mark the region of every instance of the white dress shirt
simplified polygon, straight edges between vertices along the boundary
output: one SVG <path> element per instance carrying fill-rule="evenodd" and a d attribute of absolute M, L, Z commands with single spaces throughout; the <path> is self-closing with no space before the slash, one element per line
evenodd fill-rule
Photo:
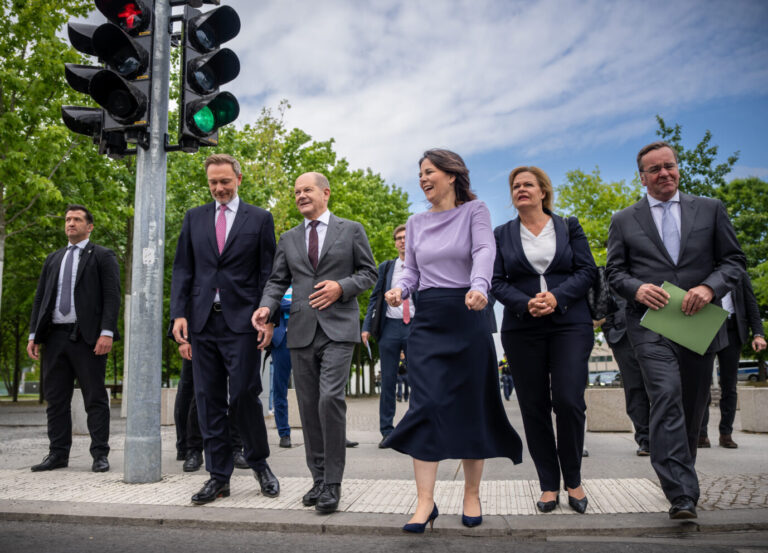
<path fill-rule="evenodd" d="M 651 213 L 659 235 L 659 237 L 663 237 L 662 226 L 662 220 L 664 209 L 663 204 L 664 202 L 654 198 L 648 194 L 647 196 L 649 204 L 651 208 Z M 681 212 L 679 192 L 678 190 L 673 197 L 669 201 L 673 202 L 670 211 L 676 226 L 679 236 L 681 233 Z"/>
<path fill-rule="evenodd" d="M 316 229 L 318 236 L 318 261 L 319 261 L 323 246 L 331 213 L 327 209 L 316 219 L 320 224 L 317 225 Z M 304 222 L 305 226 L 305 244 L 308 253 L 309 250 L 309 237 L 311 229 L 309 225 L 311 220 L 305 218 Z"/>
<path fill-rule="evenodd" d="M 523 250 L 530 264 L 540 275 L 540 287 L 542 292 L 548 291 L 547 283 L 543 275 L 553 259 L 556 251 L 556 237 L 553 220 L 550 218 L 537 237 L 520 222 L 520 233 Z"/>
<path fill-rule="evenodd" d="M 386 316 L 388 318 L 399 319 L 403 320 L 403 306 L 402 303 L 399 307 L 394 307 L 387 305 Z M 403 271 L 404 261 L 398 257 L 395 261 L 391 283 L 397 283 Z M 412 320 L 415 314 L 415 305 L 413 301 L 409 301 L 409 309 L 411 320 Z"/>
<path fill-rule="evenodd" d="M 227 209 L 225 212 L 226 229 L 225 236 L 225 244 L 233 225 L 240 201 L 239 196 L 235 196 L 227 205 L 226 203 Z M 214 220 L 214 229 L 221 210 L 221 204 L 217 200 L 216 204 Z M 214 300 L 214 302 L 220 302 L 219 290 L 217 289 Z"/>

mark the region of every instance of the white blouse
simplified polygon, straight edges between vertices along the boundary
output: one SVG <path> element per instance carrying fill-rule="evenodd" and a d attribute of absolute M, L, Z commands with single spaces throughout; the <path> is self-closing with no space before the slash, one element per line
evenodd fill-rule
<path fill-rule="evenodd" d="M 556 248 L 556 236 L 553 222 L 551 217 L 537 237 L 520 222 L 520 233 L 523 250 L 529 262 L 532 266 L 540 275 L 540 281 L 541 291 L 544 292 L 548 290 L 543 274 L 546 270 L 554 257 Z"/>

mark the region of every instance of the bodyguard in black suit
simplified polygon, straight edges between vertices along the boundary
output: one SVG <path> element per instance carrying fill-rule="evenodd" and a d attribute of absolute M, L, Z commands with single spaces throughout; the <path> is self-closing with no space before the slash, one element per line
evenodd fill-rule
<path fill-rule="evenodd" d="M 410 322 L 415 313 L 415 307 L 418 295 L 416 291 L 408 302 L 408 317 L 406 322 L 405 305 L 394 308 L 387 305 L 383 300 L 384 293 L 392 287 L 393 277 L 397 271 L 398 278 L 401 273 L 405 258 L 406 225 L 399 225 L 393 232 L 395 246 L 398 251 L 398 258 L 382 262 L 378 268 L 378 279 L 371 294 L 361 333 L 362 342 L 367 345 L 369 339 L 372 335 L 378 342 L 381 362 L 380 429 L 382 439 L 378 446 L 382 449 L 384 440 L 394 429 L 393 421 L 396 408 L 396 389 L 398 377 L 398 369 L 401 351 L 407 352 L 407 341 L 410 334 Z"/>
<path fill-rule="evenodd" d="M 627 331 L 641 369 L 650 401 L 650 440 L 651 462 L 660 480 L 663 491 L 672 504 L 669 517 L 676 519 L 696 517 L 695 505 L 700 494 L 695 465 L 697 440 L 709 393 L 714 354 L 728 343 L 725 324 L 719 331 L 705 355 L 699 355 L 639 325 L 641 318 L 648 308 L 656 310 L 667 304 L 669 295 L 659 286 L 666 280 L 687 291 L 681 307 L 685 314 L 693 315 L 710 302 L 720 303 L 720 299 L 736 285 L 745 268 L 745 259 L 723 205 L 720 201 L 680 193 L 677 154 L 667 143 L 655 142 L 640 150 L 637 159 L 642 183 L 648 195 L 635 204 L 615 214 L 610 225 L 607 252 L 607 274 L 611 287 L 627 300 Z"/>
<path fill-rule="evenodd" d="M 721 397 L 719 404 L 721 416 L 719 427 L 719 443 L 721 447 L 735 449 L 739 445 L 732 439 L 733 423 L 736 414 L 738 370 L 742 347 L 749 339 L 750 329 L 753 335 L 752 346 L 754 351 L 759 352 L 766 348 L 763 325 L 758 306 L 748 275 L 744 273 L 736 288 L 723 298 L 723 307 L 730 312 L 726 324 L 728 336 L 728 345 L 716 353 L 719 364 L 719 370 Z M 709 409 L 705 409 L 699 437 L 698 447 L 710 447 L 707 430 L 709 418 Z"/>
<path fill-rule="evenodd" d="M 49 445 L 49 455 L 39 464 L 32 467 L 32 472 L 67 467 L 71 443 L 71 401 L 76 377 L 82 390 L 91 440 L 90 452 L 94 460 L 92 466 L 94 472 L 108 471 L 109 405 L 104 382 L 107 356 L 117 335 L 117 323 L 120 304 L 120 281 L 119 268 L 114 252 L 90 242 L 89 237 L 93 229 L 93 215 L 82 205 L 69 205 L 65 214 L 65 231 L 70 245 L 49 255 L 44 263 L 33 304 L 27 353 L 33 360 L 40 359 L 40 344 L 44 345 L 42 366 L 44 395 L 48 403 L 47 412 Z"/>
<path fill-rule="evenodd" d="M 254 470 L 264 496 L 277 497 L 280 485 L 267 464 L 269 449 L 261 401 L 260 352 L 271 340 L 272 327 L 257 334 L 250 322 L 250 315 L 258 305 L 263 289 L 271 270 L 275 247 L 273 219 L 269 212 L 243 202 L 236 193 L 243 179 L 239 162 L 229 155 L 219 154 L 207 157 L 205 164 L 210 191 L 215 201 L 189 210 L 185 215 L 174 260 L 171 289 L 171 314 L 174 337 L 179 344 L 191 343 L 195 395 L 205 452 L 205 465 L 211 476 L 200 491 L 192 497 L 193 503 L 204 504 L 229 495 L 229 481 L 235 466 L 226 410 L 230 407 L 244 443 L 246 462 Z"/>

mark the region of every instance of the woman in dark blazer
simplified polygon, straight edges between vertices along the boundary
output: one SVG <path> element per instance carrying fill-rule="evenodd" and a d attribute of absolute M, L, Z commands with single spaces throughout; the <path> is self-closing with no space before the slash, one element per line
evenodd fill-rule
<path fill-rule="evenodd" d="M 497 247 L 491 293 L 504 305 L 501 340 L 512 371 L 523 420 L 528 448 L 537 469 L 542 495 L 536 507 L 543 512 L 553 511 L 558 504 L 561 472 L 571 508 L 583 514 L 588 500 L 581 486 L 580 468 L 583 449 L 585 413 L 584 392 L 587 380 L 588 362 L 594 339 L 592 321 L 586 300 L 586 293 L 598 273 L 584 232 L 575 218 L 562 218 L 552 213 L 553 191 L 550 178 L 537 167 L 518 167 L 511 172 L 509 179 L 512 201 L 520 216 L 494 229 Z M 556 433 L 552 423 L 552 410 L 556 417 Z"/>

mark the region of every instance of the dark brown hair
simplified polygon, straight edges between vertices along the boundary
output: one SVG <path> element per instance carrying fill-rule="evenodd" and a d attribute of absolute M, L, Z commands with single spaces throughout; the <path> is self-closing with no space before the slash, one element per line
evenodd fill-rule
<path fill-rule="evenodd" d="M 397 235 L 401 232 L 406 230 L 406 226 L 405 224 L 401 224 L 396 227 L 393 232 L 393 239 L 396 239 Z"/>
<path fill-rule="evenodd" d="M 81 211 L 85 213 L 85 219 L 88 224 L 94 224 L 94 219 L 92 214 L 85 206 L 78 204 L 71 204 L 67 206 L 65 211 L 65 215 L 71 211 Z"/>
<path fill-rule="evenodd" d="M 426 158 L 438 169 L 446 173 L 455 177 L 454 183 L 454 187 L 456 198 L 456 206 L 477 199 L 476 194 L 472 191 L 469 176 L 469 171 L 461 157 L 457 154 L 451 151 L 443 149 L 430 149 L 424 153 L 418 164 L 419 168 Z"/>
<path fill-rule="evenodd" d="M 674 147 L 664 141 L 656 141 L 645 146 L 641 149 L 637 155 L 637 163 L 639 172 L 643 172 L 644 170 L 641 164 L 641 159 L 649 152 L 663 148 L 669 148 L 673 152 L 675 159 L 676 163 L 679 163 L 678 154 Z"/>

